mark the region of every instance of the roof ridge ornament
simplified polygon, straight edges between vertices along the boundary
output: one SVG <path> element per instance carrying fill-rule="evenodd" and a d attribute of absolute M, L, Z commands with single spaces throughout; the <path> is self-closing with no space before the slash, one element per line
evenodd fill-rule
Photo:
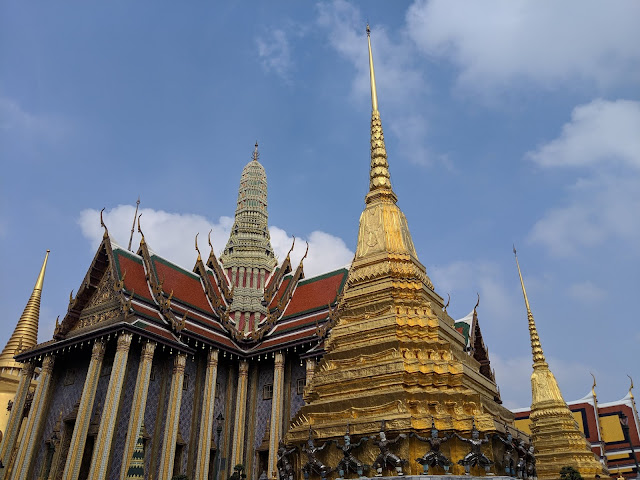
<path fill-rule="evenodd" d="M 140 202 L 140 196 L 138 196 L 138 198 L 136 202 L 136 208 L 134 214 L 132 226 L 130 234 L 130 237 L 127 250 L 131 251 L 132 241 L 133 236 L 136 222 L 136 218 L 138 214 L 138 210 Z"/>
<path fill-rule="evenodd" d="M 100 212 L 100 223 L 103 228 L 104 228 L 104 232 L 103 237 L 104 239 L 108 238 L 109 235 L 108 230 L 103 220 L 103 213 L 106 207 L 103 207 L 101 211 Z"/>
<path fill-rule="evenodd" d="M 257 162 L 259 158 L 258 143 L 257 139 L 256 141 L 254 151 L 252 154 L 252 160 Z"/>

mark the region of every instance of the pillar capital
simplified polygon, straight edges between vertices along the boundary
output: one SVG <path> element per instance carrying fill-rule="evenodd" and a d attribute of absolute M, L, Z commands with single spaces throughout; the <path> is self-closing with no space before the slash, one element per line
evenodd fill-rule
<path fill-rule="evenodd" d="M 101 361 L 103 359 L 105 351 L 105 344 L 101 341 L 96 341 L 93 346 L 92 349 L 92 359 L 99 360 Z"/>
<path fill-rule="evenodd" d="M 174 374 L 181 373 L 183 373 L 185 369 L 186 365 L 186 354 L 180 353 L 174 358 L 173 370 Z"/>
<path fill-rule="evenodd" d="M 132 340 L 133 335 L 130 333 L 124 333 L 119 336 L 117 342 L 117 346 L 116 351 L 128 351 L 129 348 Z"/>
<path fill-rule="evenodd" d="M 31 377 L 33 374 L 35 367 L 35 366 L 33 362 L 27 362 L 23 364 L 23 365 L 20 372 L 21 375 L 27 377 Z"/>
<path fill-rule="evenodd" d="M 142 347 L 141 354 L 142 360 L 151 359 L 152 359 L 155 351 L 156 345 L 155 343 L 151 342 L 146 342 Z"/>
<path fill-rule="evenodd" d="M 52 371 L 54 366 L 55 361 L 55 357 L 53 355 L 49 355 L 44 358 L 42 362 L 41 375 L 46 372 L 47 374 L 51 374 Z"/>
<path fill-rule="evenodd" d="M 249 364 L 247 360 L 242 360 L 239 364 L 239 376 L 242 377 L 246 378 L 248 375 Z"/>
<path fill-rule="evenodd" d="M 216 367 L 218 365 L 219 351 L 217 350 L 213 350 L 213 349 L 209 351 L 208 356 L 208 365 L 212 367 Z"/>
<path fill-rule="evenodd" d="M 280 369 L 284 368 L 284 355 L 280 352 L 276 352 L 274 360 L 275 368 L 279 368 Z"/>

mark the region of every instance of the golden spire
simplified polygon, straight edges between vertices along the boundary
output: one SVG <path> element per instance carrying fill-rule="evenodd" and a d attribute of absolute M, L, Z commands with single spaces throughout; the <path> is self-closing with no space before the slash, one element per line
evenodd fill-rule
<path fill-rule="evenodd" d="M 369 26 L 367 23 L 367 30 L 369 57 L 371 92 L 372 107 L 371 130 L 371 156 L 370 179 L 370 186 L 369 193 L 366 197 L 366 204 L 370 203 L 374 199 L 380 196 L 390 198 L 394 203 L 398 200 L 392 189 L 383 132 L 378 105 L 376 85 Z"/>
<path fill-rule="evenodd" d="M 539 337 L 532 312 L 531 311 L 529 303 L 518 260 L 516 250 L 514 245 L 513 250 L 516 261 L 518 271 L 524 298 L 527 311 L 527 316 L 528 320 L 531 344 L 534 364 L 533 365 L 534 369 L 538 367 L 548 367 L 541 345 Z"/>
<path fill-rule="evenodd" d="M 47 250 L 41 269 L 32 293 L 12 335 L 0 355 L 0 368 L 15 367 L 20 366 L 12 358 L 18 353 L 18 350 L 24 350 L 32 348 L 37 344 L 38 327 L 41 296 L 45 274 L 46 267 L 50 250 Z"/>

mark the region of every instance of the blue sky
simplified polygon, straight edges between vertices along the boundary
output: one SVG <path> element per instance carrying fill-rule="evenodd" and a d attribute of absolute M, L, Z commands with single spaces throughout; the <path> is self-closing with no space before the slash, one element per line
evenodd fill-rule
<path fill-rule="evenodd" d="M 33 4 L 6 1 L 0 8 L 0 255 L 1 344 L 7 340 L 30 294 L 46 249 L 52 249 L 42 299 L 39 340 L 50 339 L 57 314 L 64 317 L 70 291 L 79 287 L 101 235 L 97 211 L 105 207 L 105 220 L 116 241 L 126 246 L 136 198 L 140 195 L 144 234 L 153 250 L 189 268 L 195 260 L 193 237 L 199 230 L 204 251 L 209 227 L 218 252 L 224 246 L 234 211 L 240 173 L 258 139 L 269 184 L 269 211 L 274 247 L 282 258 L 293 236 L 311 241 L 307 275 L 349 262 L 355 247 L 358 222 L 368 185 L 370 105 L 365 23 L 371 23 L 379 100 L 393 183 L 421 259 L 441 296 L 451 295 L 450 314 L 459 319 L 471 311 L 480 293 L 480 322 L 506 405 L 512 407 L 529 405 L 531 359 L 525 311 L 511 247 L 515 242 L 545 353 L 568 401 L 588 393 L 594 372 L 601 401 L 621 399 L 628 390 L 628 374 L 640 381 L 640 322 L 636 313 L 640 252 L 640 6 L 634 1 L 598 2 L 369 2 L 365 3 L 331 2 L 235 2 L 156 5 L 144 2 Z"/>

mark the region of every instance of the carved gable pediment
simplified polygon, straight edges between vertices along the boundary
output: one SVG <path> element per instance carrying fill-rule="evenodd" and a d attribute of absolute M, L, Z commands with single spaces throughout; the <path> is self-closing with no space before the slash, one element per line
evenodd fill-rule
<path fill-rule="evenodd" d="M 99 283 L 97 288 L 81 312 L 78 321 L 71 330 L 72 331 L 91 326 L 114 319 L 121 314 L 121 309 L 119 296 L 116 292 L 117 288 L 111 269 L 106 269 Z"/>

